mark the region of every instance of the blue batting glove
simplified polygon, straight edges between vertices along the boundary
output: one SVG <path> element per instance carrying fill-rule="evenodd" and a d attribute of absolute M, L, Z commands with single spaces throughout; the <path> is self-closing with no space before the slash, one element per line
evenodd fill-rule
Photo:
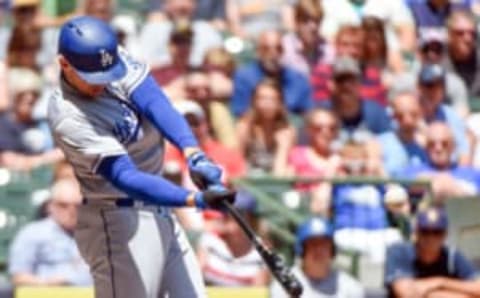
<path fill-rule="evenodd" d="M 192 180 L 199 189 L 204 190 L 208 188 L 213 185 L 221 185 L 221 181 L 222 171 L 220 167 L 214 163 L 202 152 L 198 151 L 190 155 L 187 160 L 188 165 L 190 174 Z"/>

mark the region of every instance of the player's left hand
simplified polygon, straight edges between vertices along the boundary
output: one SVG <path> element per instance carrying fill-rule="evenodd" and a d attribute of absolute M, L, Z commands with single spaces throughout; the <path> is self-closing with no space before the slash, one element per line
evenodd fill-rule
<path fill-rule="evenodd" d="M 190 175 L 192 180 L 199 189 L 204 190 L 214 185 L 221 185 L 221 180 L 222 172 L 221 168 L 210 160 L 202 151 L 198 151 L 188 156 L 187 161 Z"/>
<path fill-rule="evenodd" d="M 223 208 L 223 202 L 227 202 L 233 204 L 235 200 L 236 192 L 231 190 L 224 188 L 226 187 L 219 185 L 209 187 L 206 191 L 199 192 L 195 194 L 195 205 L 198 207 L 203 209 L 208 208 L 220 210 L 224 209 Z"/>

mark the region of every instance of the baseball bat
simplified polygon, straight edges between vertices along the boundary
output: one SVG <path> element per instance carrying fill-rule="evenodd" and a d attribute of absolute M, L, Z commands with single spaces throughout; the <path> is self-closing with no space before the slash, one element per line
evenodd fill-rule
<path fill-rule="evenodd" d="M 282 286 L 287 293 L 293 298 L 301 297 L 303 291 L 303 287 L 296 277 L 292 274 L 282 258 L 278 254 L 266 247 L 262 240 L 253 230 L 231 203 L 223 201 L 223 205 L 236 221 L 254 246 L 275 278 Z"/>

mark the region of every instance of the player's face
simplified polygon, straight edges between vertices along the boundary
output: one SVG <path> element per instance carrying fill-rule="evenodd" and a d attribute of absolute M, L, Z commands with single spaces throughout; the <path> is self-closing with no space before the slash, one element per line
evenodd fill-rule
<path fill-rule="evenodd" d="M 59 62 L 64 76 L 68 83 L 70 84 L 81 93 L 90 97 L 94 98 L 100 95 L 105 89 L 105 85 L 96 85 L 90 84 L 80 78 L 80 77 L 73 68 L 66 60 L 66 59 L 60 56 Z"/>

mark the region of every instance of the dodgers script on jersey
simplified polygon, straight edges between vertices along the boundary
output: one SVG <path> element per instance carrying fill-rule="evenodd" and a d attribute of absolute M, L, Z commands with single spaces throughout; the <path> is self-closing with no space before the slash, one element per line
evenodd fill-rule
<path fill-rule="evenodd" d="M 49 100 L 48 115 L 49 122 L 56 144 L 61 148 L 72 165 L 81 185 L 83 196 L 89 199 L 116 199 L 126 197 L 126 195 L 115 188 L 111 184 L 96 173 L 96 168 L 104 157 L 120 155 L 128 153 L 140 171 L 152 174 L 160 174 L 163 160 L 163 137 L 153 125 L 143 116 L 139 113 L 129 98 L 134 89 L 143 81 L 148 74 L 149 70 L 146 64 L 138 62 L 132 58 L 124 51 L 120 49 L 119 54 L 127 68 L 127 73 L 124 78 L 108 85 L 100 96 L 94 99 L 86 97 L 75 90 L 62 78 L 60 87 Z"/>

